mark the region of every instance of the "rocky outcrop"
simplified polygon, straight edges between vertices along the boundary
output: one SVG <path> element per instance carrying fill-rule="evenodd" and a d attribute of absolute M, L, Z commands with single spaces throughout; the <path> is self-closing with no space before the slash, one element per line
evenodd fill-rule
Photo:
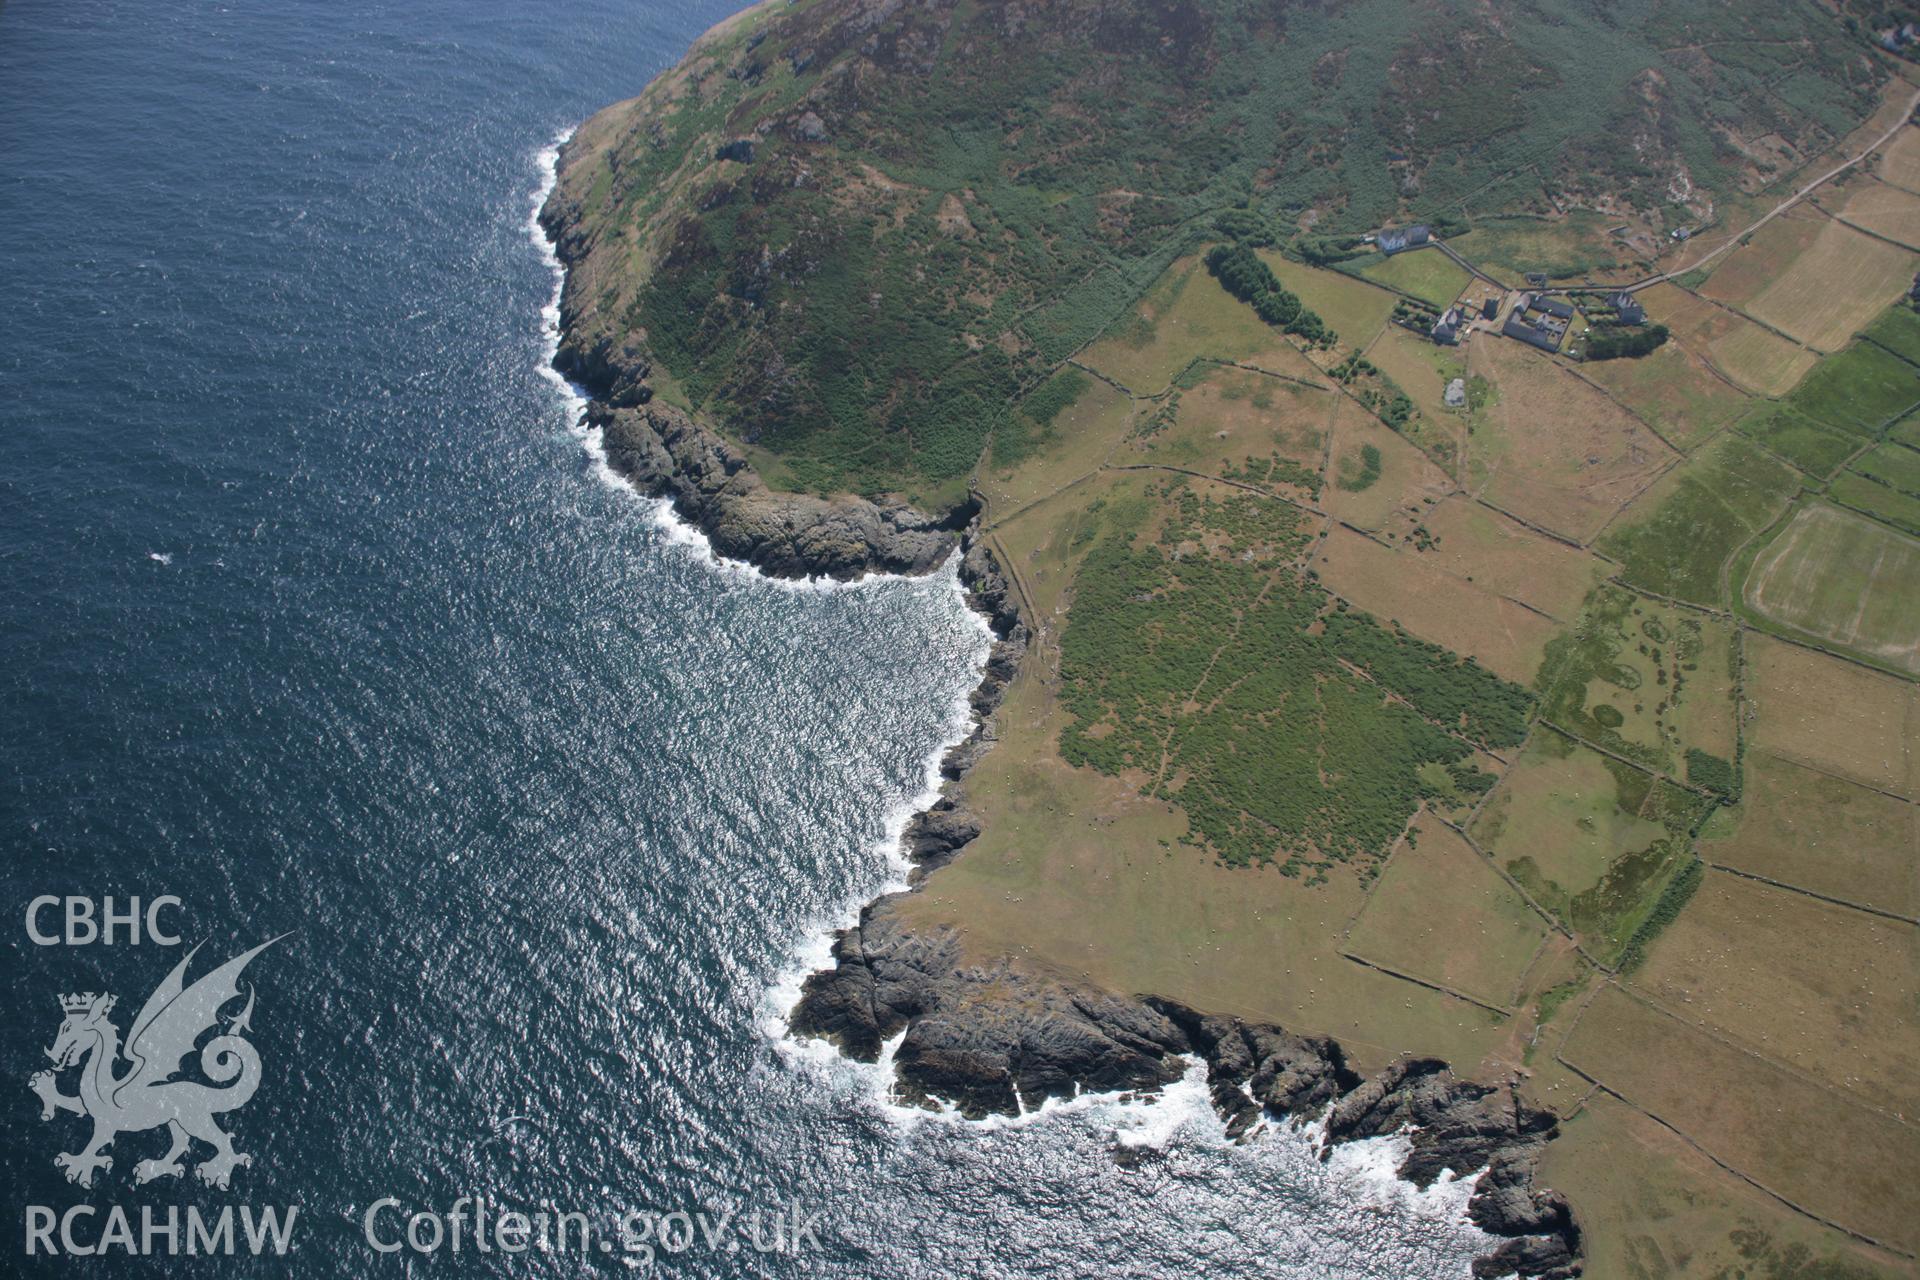
<path fill-rule="evenodd" d="M 1154 1091 L 1183 1075 L 1188 1054 L 1206 1062 L 1210 1093 L 1232 1136 L 1243 1136 L 1260 1120 L 1323 1121 L 1326 1145 L 1403 1133 L 1411 1140 L 1399 1175 L 1425 1188 L 1443 1174 L 1477 1178 L 1468 1209 L 1473 1222 L 1502 1243 L 1475 1263 L 1476 1277 L 1516 1275 L 1561 1280 L 1580 1275 L 1579 1230 L 1563 1197 L 1532 1186 L 1539 1155 L 1558 1127 L 1553 1114 L 1525 1105 L 1512 1088 L 1459 1080 L 1437 1059 L 1405 1059 L 1368 1079 L 1352 1071 L 1338 1042 L 1238 1019 L 1200 1013 L 1167 1000 L 1115 996 L 1068 977 L 1026 972 L 1009 961 L 969 967 L 951 930 L 919 932 L 906 926 L 884 897 L 835 940 L 833 967 L 809 977 L 791 1021 L 796 1033 L 829 1039 L 851 1057 L 872 1063 L 897 1036 L 893 1066 L 900 1095 L 910 1101 L 942 1101 L 971 1116 L 1013 1113 L 1082 1091 Z"/>
<path fill-rule="evenodd" d="M 609 466 L 649 495 L 670 498 L 680 516 L 701 530 L 721 555 L 749 563 L 773 576 L 855 578 L 873 571 L 921 574 L 935 570 L 954 550 L 974 510 L 971 505 L 944 519 L 929 516 L 905 504 L 882 505 L 857 497 L 828 498 L 770 491 L 734 448 L 672 407 L 653 402 L 624 408 L 596 399 L 588 409 L 588 425 L 600 430 Z"/>

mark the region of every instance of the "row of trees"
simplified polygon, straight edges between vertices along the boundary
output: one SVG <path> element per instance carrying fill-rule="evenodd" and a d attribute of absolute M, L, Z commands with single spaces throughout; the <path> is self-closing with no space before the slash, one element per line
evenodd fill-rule
<path fill-rule="evenodd" d="M 1639 327 L 1624 327 L 1597 325 L 1588 333 L 1584 353 L 1587 360 L 1605 360 L 1619 358 L 1637 358 L 1652 353 L 1668 339 L 1669 331 L 1665 325 L 1653 324 Z"/>
<path fill-rule="evenodd" d="M 1281 285 L 1269 267 L 1246 244 L 1219 245 L 1208 253 L 1206 263 L 1209 270 L 1230 294 L 1251 306 L 1262 320 L 1317 345 L 1330 346 L 1338 337 L 1318 315 L 1303 305 L 1298 297 Z"/>

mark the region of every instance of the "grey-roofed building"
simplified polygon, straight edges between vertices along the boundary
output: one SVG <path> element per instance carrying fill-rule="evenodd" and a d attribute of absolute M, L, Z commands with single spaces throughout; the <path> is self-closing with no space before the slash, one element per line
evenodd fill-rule
<path fill-rule="evenodd" d="M 1405 228 L 1383 231 L 1379 235 L 1377 243 L 1382 252 L 1389 256 L 1402 251 L 1426 245 L 1430 240 L 1430 228 L 1425 224 L 1416 224 Z"/>
<path fill-rule="evenodd" d="M 1607 304 L 1615 309 L 1618 323 L 1624 325 L 1639 325 L 1645 323 L 1646 317 L 1644 309 L 1630 293 L 1620 291 L 1609 295 L 1606 299 Z"/>
<path fill-rule="evenodd" d="M 1533 308 L 1560 319 L 1570 319 L 1575 313 L 1574 309 L 1565 299 L 1549 296 L 1540 296 L 1533 299 Z"/>
<path fill-rule="evenodd" d="M 1459 328 L 1463 317 L 1461 311 L 1457 306 L 1449 309 L 1436 320 L 1430 331 L 1430 335 L 1435 344 L 1448 345 L 1457 345 L 1459 338 Z"/>
<path fill-rule="evenodd" d="M 1537 327 L 1529 322 L 1524 311 L 1517 308 L 1509 317 L 1502 329 L 1504 335 L 1529 344 L 1549 352 L 1557 352 L 1565 330 L 1564 323 L 1559 324 L 1557 328 Z"/>

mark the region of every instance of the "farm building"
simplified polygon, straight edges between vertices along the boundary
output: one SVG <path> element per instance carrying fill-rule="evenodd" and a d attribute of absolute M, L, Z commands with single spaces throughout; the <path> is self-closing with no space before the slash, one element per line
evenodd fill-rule
<path fill-rule="evenodd" d="M 1497 317 L 1499 299 L 1490 296 L 1483 300 L 1481 307 L 1481 318 L 1491 321 Z"/>
<path fill-rule="evenodd" d="M 1459 338 L 1459 331 L 1463 316 L 1460 308 L 1454 307 L 1449 309 L 1434 322 L 1429 334 L 1436 344 L 1445 345 L 1457 345 Z"/>
<path fill-rule="evenodd" d="M 1557 352 L 1567 330 L 1568 320 L 1547 311 L 1542 304 L 1549 299 L 1537 299 L 1532 295 L 1523 295 L 1502 328 L 1502 334 L 1549 352 Z"/>
<path fill-rule="evenodd" d="M 1465 382 L 1463 378 L 1454 378 L 1446 386 L 1443 393 L 1443 404 L 1449 408 L 1464 408 L 1468 405 Z"/>
<path fill-rule="evenodd" d="M 1646 314 L 1644 309 L 1629 292 L 1619 291 L 1607 296 L 1606 303 L 1615 309 L 1618 323 L 1622 325 L 1640 325 L 1646 322 Z"/>
<path fill-rule="evenodd" d="M 1561 298 L 1548 296 L 1536 296 L 1529 309 L 1538 310 L 1550 316 L 1563 320 L 1571 319 L 1575 312 L 1571 304 Z"/>
<path fill-rule="evenodd" d="M 1405 228 L 1383 231 L 1379 235 L 1377 243 L 1382 252 L 1388 255 L 1423 246 L 1430 242 L 1430 228 L 1424 224 L 1416 224 Z"/>

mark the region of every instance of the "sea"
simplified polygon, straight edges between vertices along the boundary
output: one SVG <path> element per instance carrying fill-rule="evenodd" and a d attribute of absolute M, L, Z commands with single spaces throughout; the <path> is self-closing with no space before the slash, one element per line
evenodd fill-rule
<path fill-rule="evenodd" d="M 1464 1220 L 1464 1183 L 1417 1192 L 1391 1175 L 1404 1138 L 1354 1145 L 1320 1160 L 1312 1131 L 1281 1127 L 1229 1144 L 1196 1072 L 1155 1099 L 1085 1097 L 1019 1118 L 981 1124 L 897 1105 L 885 1072 L 788 1037 L 783 1017 L 834 930 L 902 879 L 899 830 L 929 795 L 939 752 L 962 735 L 988 640 L 949 569 L 925 578 L 786 584 L 721 560 L 668 510 L 611 478 L 580 426 L 578 396 L 552 373 L 557 267 L 531 220 L 567 131 L 669 66 L 733 1 L 6 0 L 0 11 L 0 857 L 0 1273 L 71 1276 L 735 1275 L 885 1277 L 1271 1276 L 1345 1280 L 1463 1277 L 1487 1241 Z M 137 1177 L 167 1155 L 164 1128 L 119 1131 L 87 1187 L 55 1162 L 89 1143 L 90 1119 L 35 1096 L 73 998 L 126 1035 L 149 1001 L 272 939 L 238 974 L 216 1023 L 258 1051 L 257 1093 L 215 1119 L 241 1155 L 224 1189 L 195 1175 L 216 1148 L 195 1142 L 179 1176 Z"/>

